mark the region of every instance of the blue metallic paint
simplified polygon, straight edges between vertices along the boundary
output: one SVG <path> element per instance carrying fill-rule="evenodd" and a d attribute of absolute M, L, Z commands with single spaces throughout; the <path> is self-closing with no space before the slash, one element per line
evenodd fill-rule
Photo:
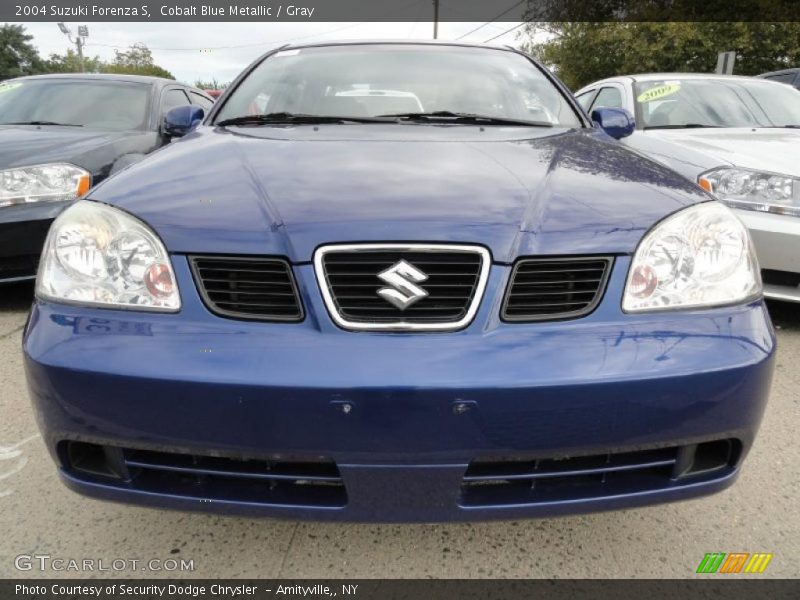
<path fill-rule="evenodd" d="M 713 479 L 602 498 L 578 494 L 568 500 L 526 505 L 463 506 L 459 486 L 468 463 L 479 454 L 531 453 L 553 457 L 686 444 L 733 437 L 748 451 L 765 407 L 774 361 L 775 339 L 763 301 L 725 308 L 625 315 L 620 304 L 631 255 L 645 232 L 663 217 L 709 197 L 678 175 L 618 145 L 600 130 L 382 124 L 216 128 L 207 124 L 92 190 L 91 198 L 125 209 L 154 227 L 171 253 L 183 304 L 179 315 L 73 307 L 37 300 L 24 335 L 25 368 L 37 418 L 65 482 L 79 493 L 153 506 L 243 514 L 338 520 L 431 521 L 542 516 L 631 507 L 713 493 L 733 483 L 741 464 Z M 462 331 L 442 334 L 344 332 L 327 315 L 310 260 L 320 244 L 369 241 L 482 243 L 494 259 L 486 291 L 475 320 Z M 291 506 L 158 494 L 81 479 L 65 471 L 55 445 L 64 439 L 164 451 L 258 457 L 276 453 L 322 453 L 336 460 L 348 490 L 345 507 Z M 307 312 L 303 323 L 265 323 L 231 320 L 210 314 L 200 299 L 186 258 L 189 252 L 288 256 Z M 615 261 L 605 294 L 594 313 L 571 322 L 502 323 L 499 309 L 514 259 L 523 255 L 614 255 Z M 340 411 L 343 400 L 352 404 L 350 413 Z M 472 410 L 453 410 L 456 403 L 466 403 Z"/>
<path fill-rule="evenodd" d="M 443 126 L 370 124 L 347 126 L 237 128 L 230 132 L 205 126 L 95 188 L 90 197 L 126 209 L 156 228 L 171 252 L 287 255 L 294 262 L 310 262 L 313 250 L 323 242 L 424 241 L 481 243 L 489 247 L 496 262 L 510 263 L 520 254 L 630 253 L 653 223 L 689 204 L 709 199 L 700 189 L 668 169 L 624 149 L 599 131 Z"/>
<path fill-rule="evenodd" d="M 163 130 L 166 135 L 177 137 L 181 137 L 189 133 L 201 123 L 204 117 L 204 109 L 198 106 L 190 105 L 176 107 L 168 111 L 164 118 Z"/>
<path fill-rule="evenodd" d="M 604 301 L 593 314 L 574 322 L 508 325 L 499 321 L 499 301 L 511 268 L 495 265 L 476 321 L 464 331 L 448 334 L 345 333 L 327 319 L 310 264 L 295 268 L 310 317 L 300 324 L 270 324 L 223 320 L 209 313 L 197 295 L 185 257 L 173 258 L 185 302 L 180 316 L 86 309 L 36 302 L 24 339 L 28 383 L 49 448 L 64 438 L 175 451 L 218 452 L 245 456 L 295 452 L 326 453 L 338 462 L 351 499 L 345 508 L 296 507 L 188 499 L 115 488 L 62 475 L 73 489 L 103 498 L 168 507 L 316 519 L 428 521 L 551 515 L 628 507 L 710 493 L 733 483 L 733 475 L 697 484 L 611 498 L 582 498 L 525 506 L 465 507 L 458 505 L 458 484 L 468 462 L 478 453 L 538 452 L 557 456 L 736 437 L 749 449 L 765 406 L 774 355 L 774 337 L 763 302 L 732 308 L 633 316 L 623 314 L 618 306 L 629 258 L 618 257 Z M 456 401 L 475 402 L 475 409 L 459 415 L 452 408 Z M 354 405 L 352 412 L 345 416 L 334 404 L 345 399 Z"/>
<path fill-rule="evenodd" d="M 599 108 L 592 111 L 591 118 L 603 131 L 611 137 L 618 140 L 631 135 L 635 130 L 635 122 L 633 117 L 625 108 Z"/>

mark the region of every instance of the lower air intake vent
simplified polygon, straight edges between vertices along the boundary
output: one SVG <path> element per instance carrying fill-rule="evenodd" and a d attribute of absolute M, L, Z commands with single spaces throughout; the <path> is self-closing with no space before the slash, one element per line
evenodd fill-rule
<path fill-rule="evenodd" d="M 190 261 L 194 276 L 204 302 L 211 311 L 222 316 L 242 319 L 297 322 L 303 319 L 302 306 L 291 269 L 286 261 L 273 258 L 193 256 Z"/>
<path fill-rule="evenodd" d="M 761 271 L 763 283 L 766 285 L 770 285 L 786 287 L 800 287 L 800 274 L 791 272 L 775 270 L 765 269 Z"/>
<path fill-rule="evenodd" d="M 481 458 L 471 462 L 463 478 L 461 504 L 465 506 L 493 506 L 513 504 L 524 504 L 604 497 L 667 488 L 697 481 L 718 478 L 730 474 L 739 458 L 741 445 L 737 439 L 726 439 L 687 446 L 562 458 L 534 458 L 522 456 Z"/>
<path fill-rule="evenodd" d="M 523 259 L 517 262 L 513 271 L 503 304 L 502 316 L 505 321 L 538 321 L 576 318 L 590 313 L 600 302 L 611 265 L 612 259 L 603 257 L 575 258 Z"/>
<path fill-rule="evenodd" d="M 37 272 L 39 257 L 38 255 L 0 257 L 0 280 L 6 279 L 23 278 L 33 277 Z"/>
<path fill-rule="evenodd" d="M 79 442 L 68 442 L 63 445 L 67 472 L 76 477 L 141 491 L 192 498 L 258 503 L 271 505 L 340 507 L 348 503 L 345 488 L 335 461 L 324 457 L 287 457 L 259 459 L 246 459 L 126 449 Z"/>

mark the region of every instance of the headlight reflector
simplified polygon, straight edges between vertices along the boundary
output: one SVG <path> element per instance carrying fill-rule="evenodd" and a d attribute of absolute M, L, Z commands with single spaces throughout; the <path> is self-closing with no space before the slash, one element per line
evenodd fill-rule
<path fill-rule="evenodd" d="M 623 311 L 630 312 L 722 305 L 746 301 L 761 294 L 761 281 L 756 258 L 747 230 L 729 209 L 718 202 L 708 202 L 687 208 L 669 217 L 657 225 L 643 238 L 632 261 L 623 298 Z"/>
<path fill-rule="evenodd" d="M 0 171 L 0 207 L 35 202 L 70 200 L 81 197 L 86 194 L 90 187 L 91 177 L 87 171 L 73 165 L 64 163 L 49 164 L 14 168 Z"/>
<path fill-rule="evenodd" d="M 725 203 L 737 208 L 795 216 L 800 216 L 800 179 L 784 175 L 734 168 L 720 168 L 701 175 L 698 179 L 699 185 L 716 196 Z"/>
<path fill-rule="evenodd" d="M 180 309 L 180 299 L 173 270 L 167 252 L 158 237 L 142 222 L 122 211 L 97 202 L 81 201 L 63 212 L 52 225 L 44 249 L 36 289 L 37 296 L 46 299 L 93 305 L 151 310 L 174 311 Z"/>

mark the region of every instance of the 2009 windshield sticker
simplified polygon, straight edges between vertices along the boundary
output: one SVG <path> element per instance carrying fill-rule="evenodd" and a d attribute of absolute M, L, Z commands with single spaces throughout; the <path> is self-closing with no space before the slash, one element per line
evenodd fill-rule
<path fill-rule="evenodd" d="M 645 103 L 660 99 L 673 94 L 679 91 L 681 87 L 677 82 L 673 84 L 665 84 L 650 89 L 644 92 L 637 97 L 637 101 L 641 103 Z"/>
<path fill-rule="evenodd" d="M 19 87 L 23 84 L 20 83 L 0 83 L 0 94 L 6 92 L 10 91 Z"/>

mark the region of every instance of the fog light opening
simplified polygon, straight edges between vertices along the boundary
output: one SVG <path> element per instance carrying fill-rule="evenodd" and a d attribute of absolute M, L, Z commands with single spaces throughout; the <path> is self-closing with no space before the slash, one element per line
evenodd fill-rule
<path fill-rule="evenodd" d="M 740 448 L 740 441 L 733 439 L 725 439 L 701 443 L 696 446 L 693 459 L 690 467 L 684 474 L 690 476 L 705 474 L 734 466 L 738 460 Z"/>
<path fill-rule="evenodd" d="M 75 472 L 88 475 L 117 479 L 124 479 L 124 474 L 121 456 L 117 456 L 119 449 L 106 447 L 96 444 L 81 442 L 66 442 L 67 456 L 70 469 Z"/>

